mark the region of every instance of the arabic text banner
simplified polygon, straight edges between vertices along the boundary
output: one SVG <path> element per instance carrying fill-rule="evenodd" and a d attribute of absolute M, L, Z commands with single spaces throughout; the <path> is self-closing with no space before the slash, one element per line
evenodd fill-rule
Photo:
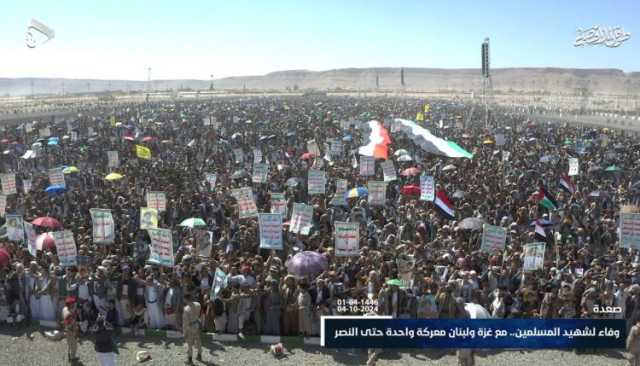
<path fill-rule="evenodd" d="M 377 317 L 330 317 L 322 317 L 321 334 L 321 346 L 329 348 L 491 348 L 560 349 L 573 348 L 624 348 L 626 337 L 625 320 L 616 319 L 396 319 Z"/>

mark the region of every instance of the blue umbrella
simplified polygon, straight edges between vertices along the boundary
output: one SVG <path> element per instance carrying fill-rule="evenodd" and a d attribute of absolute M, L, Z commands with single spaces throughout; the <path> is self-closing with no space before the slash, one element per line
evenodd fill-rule
<path fill-rule="evenodd" d="M 48 140 L 47 145 L 58 145 L 59 141 L 59 138 L 57 137 L 50 137 Z"/>
<path fill-rule="evenodd" d="M 60 185 L 51 185 L 45 189 L 45 192 L 52 196 L 56 194 L 62 193 L 67 190 L 66 189 L 64 186 Z"/>
<path fill-rule="evenodd" d="M 352 137 L 350 134 L 345 134 L 345 136 L 341 139 L 344 141 L 349 142 L 347 141 L 352 141 L 353 138 Z"/>
<path fill-rule="evenodd" d="M 353 188 L 345 192 L 344 195 L 345 199 L 363 197 L 368 195 L 368 190 L 364 187 L 356 187 L 358 188 Z"/>

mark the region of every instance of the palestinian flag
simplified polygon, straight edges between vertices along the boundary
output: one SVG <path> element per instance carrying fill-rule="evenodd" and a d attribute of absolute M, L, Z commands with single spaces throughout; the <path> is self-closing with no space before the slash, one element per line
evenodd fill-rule
<path fill-rule="evenodd" d="M 381 122 L 373 120 L 366 123 L 363 127 L 366 131 L 368 128 L 368 135 L 367 144 L 359 148 L 359 155 L 371 156 L 377 159 L 382 159 L 386 160 L 388 157 L 388 146 L 391 142 L 391 140 L 388 132 Z"/>
<path fill-rule="evenodd" d="M 535 197 L 538 202 L 538 204 L 548 209 L 549 210 L 557 210 L 558 208 L 558 204 L 550 193 L 541 185 L 539 188 L 539 190 L 535 195 Z"/>
<path fill-rule="evenodd" d="M 435 199 L 433 203 L 441 215 L 450 220 L 455 219 L 455 210 L 453 204 L 451 204 L 446 194 L 442 189 L 436 193 Z"/>
<path fill-rule="evenodd" d="M 566 191 L 571 194 L 574 194 L 576 191 L 575 185 L 572 182 L 570 177 L 566 174 L 562 174 L 560 177 L 559 181 L 560 187 Z"/>

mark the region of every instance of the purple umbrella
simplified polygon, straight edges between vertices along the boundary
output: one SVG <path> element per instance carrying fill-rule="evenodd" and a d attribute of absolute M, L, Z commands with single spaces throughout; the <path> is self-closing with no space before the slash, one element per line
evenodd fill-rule
<path fill-rule="evenodd" d="M 304 251 L 294 255 L 291 259 L 286 262 L 286 266 L 289 272 L 298 276 L 310 276 L 317 275 L 328 269 L 328 262 L 324 255 L 311 251 Z"/>

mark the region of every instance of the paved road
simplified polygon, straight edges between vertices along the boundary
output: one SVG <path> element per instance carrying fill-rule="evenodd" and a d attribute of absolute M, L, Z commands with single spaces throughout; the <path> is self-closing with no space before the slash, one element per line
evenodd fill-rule
<path fill-rule="evenodd" d="M 278 360 L 266 351 L 267 345 L 256 343 L 233 343 L 205 342 L 204 363 L 196 362 L 197 365 L 217 366 L 226 365 L 269 366 L 273 365 L 284 366 L 363 365 L 367 362 L 365 350 L 342 349 L 338 350 L 329 350 L 311 346 L 291 349 L 286 357 Z M 0 326 L 0 366 L 49 366 L 66 365 L 66 341 L 49 341 L 35 328 L 17 331 L 6 326 Z M 572 366 L 620 366 L 627 365 L 626 354 L 616 350 L 606 350 L 591 354 L 579 354 L 568 351 L 543 350 L 545 351 L 510 351 L 481 353 L 476 359 L 476 365 L 481 366 L 555 365 Z M 118 365 L 139 365 L 134 358 L 137 351 L 148 350 L 154 359 L 143 365 L 183 365 L 186 353 L 182 340 L 178 339 L 120 337 L 116 340 L 119 348 Z M 378 366 L 407 366 L 430 365 L 450 366 L 458 365 L 454 353 L 441 350 L 401 350 L 382 353 Z M 91 341 L 83 341 L 79 348 L 80 365 L 98 365 Z"/>

